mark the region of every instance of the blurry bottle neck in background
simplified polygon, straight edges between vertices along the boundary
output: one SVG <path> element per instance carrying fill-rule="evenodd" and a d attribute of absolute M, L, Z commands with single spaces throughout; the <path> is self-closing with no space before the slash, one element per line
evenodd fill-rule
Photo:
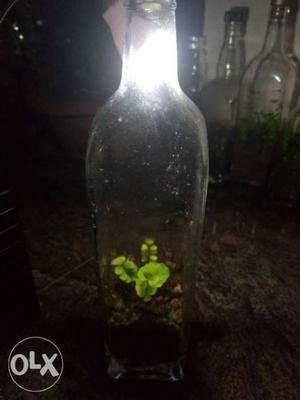
<path fill-rule="evenodd" d="M 200 89 L 204 84 L 206 80 L 207 69 L 206 60 L 206 43 L 204 37 L 194 36 L 188 36 L 188 52 L 185 53 L 186 59 L 186 63 L 187 67 L 185 72 L 186 74 L 186 79 L 182 82 L 185 84 L 184 89 L 187 95 L 193 100 L 195 100 L 196 96 Z"/>
<path fill-rule="evenodd" d="M 123 59 L 123 68 L 121 84 L 121 88 L 133 87 L 137 87 L 141 90 L 151 91 L 163 85 L 167 85 L 179 90 L 177 67 L 177 51 L 175 21 L 175 10 L 173 6 L 169 6 L 164 3 L 175 3 L 161 0 L 152 2 L 136 2 L 136 8 L 126 8 L 127 21 Z"/>
<path fill-rule="evenodd" d="M 217 69 L 217 79 L 239 79 L 243 71 L 245 63 L 245 46 L 243 38 L 243 25 L 240 14 L 230 11 L 225 14 L 225 38 L 221 50 L 218 62 Z"/>
<path fill-rule="evenodd" d="M 206 47 L 206 40 L 203 33 L 204 27 L 205 2 L 200 0 L 177 0 L 176 22 L 178 38 L 178 56 L 179 78 L 180 84 L 185 93 L 193 100 L 201 87 L 203 86 L 206 80 L 207 70 Z"/>
<path fill-rule="evenodd" d="M 281 4 L 272 4 L 271 9 L 266 35 L 263 47 L 263 53 L 268 53 L 274 51 L 285 53 L 285 37 L 286 27 L 285 10 L 285 6 L 283 2 Z"/>
<path fill-rule="evenodd" d="M 294 52 L 295 37 L 296 31 L 296 27 L 298 10 L 299 6 L 298 4 L 298 0 L 289 0 L 286 7 L 285 12 L 285 18 L 286 22 L 285 31 L 285 53 L 290 57 L 296 62 L 298 62 L 298 60 Z"/>

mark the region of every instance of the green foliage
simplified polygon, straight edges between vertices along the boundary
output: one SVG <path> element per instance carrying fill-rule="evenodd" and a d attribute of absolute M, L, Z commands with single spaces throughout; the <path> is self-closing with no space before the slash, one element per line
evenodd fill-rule
<path fill-rule="evenodd" d="M 282 148 L 283 158 L 286 163 L 289 163 L 292 168 L 299 168 L 300 166 L 300 132 L 293 132 L 293 128 L 292 124 L 290 121 L 290 126 L 288 126 L 282 137 Z M 285 132 L 292 132 L 291 134 L 286 134 Z"/>
<path fill-rule="evenodd" d="M 137 278 L 136 283 L 136 292 L 139 297 L 144 298 L 144 301 L 150 301 L 152 297 L 157 291 L 157 289 L 163 286 L 170 276 L 170 272 L 168 267 L 164 263 L 150 262 L 139 269 Z"/>
<path fill-rule="evenodd" d="M 269 112 L 270 113 L 255 112 L 241 121 L 239 126 L 240 138 L 243 143 L 248 144 L 254 141 L 260 142 L 262 146 L 267 145 L 278 150 L 281 154 L 284 161 L 294 164 L 300 164 L 300 141 L 299 135 L 296 135 L 293 130 L 293 122 L 291 119 L 287 120 L 281 120 L 279 113 Z"/>
<path fill-rule="evenodd" d="M 141 298 L 146 302 L 151 301 L 152 297 L 156 294 L 158 289 L 164 285 L 170 276 L 170 270 L 166 264 L 157 262 L 158 258 L 158 248 L 153 239 L 145 239 L 141 246 L 141 262 L 145 264 L 139 268 L 132 260 L 123 256 L 119 256 L 112 260 L 111 264 L 114 268 L 115 273 L 124 283 L 134 283 L 137 296 Z"/>
<path fill-rule="evenodd" d="M 158 259 L 157 255 L 158 249 L 153 240 L 151 239 L 145 239 L 145 241 L 141 246 L 141 262 L 144 263 L 148 262 L 149 261 L 157 261 Z"/>
<path fill-rule="evenodd" d="M 271 112 L 267 113 L 261 112 L 254 112 L 240 122 L 240 137 L 243 142 L 251 141 L 254 139 L 258 139 L 266 143 L 274 143 L 279 136 L 282 130 L 282 124 L 280 116 L 278 113 Z"/>
<path fill-rule="evenodd" d="M 142 298 L 145 302 L 149 302 L 156 293 L 157 292 L 157 288 L 155 288 L 151 287 L 147 281 L 137 279 L 135 287 L 138 297 Z"/>
<path fill-rule="evenodd" d="M 120 256 L 111 261 L 111 265 L 115 267 L 114 270 L 116 275 L 118 275 L 121 280 L 127 283 L 130 283 L 135 281 L 138 268 L 134 262 L 124 256 Z"/>
<path fill-rule="evenodd" d="M 151 262 L 139 269 L 138 273 L 138 277 L 140 280 L 147 281 L 151 287 L 158 288 L 160 288 L 166 281 L 169 277 L 170 274 L 169 269 L 164 263 Z"/>

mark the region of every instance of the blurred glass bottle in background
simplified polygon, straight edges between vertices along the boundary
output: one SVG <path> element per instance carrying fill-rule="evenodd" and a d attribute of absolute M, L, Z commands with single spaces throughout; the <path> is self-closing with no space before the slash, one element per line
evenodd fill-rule
<path fill-rule="evenodd" d="M 234 130 L 236 115 L 236 104 L 241 76 L 244 68 L 245 58 L 245 50 L 243 32 L 245 32 L 244 25 L 244 14 L 241 8 L 238 10 L 232 10 L 225 13 L 225 38 L 221 50 L 218 61 L 216 78 L 205 85 L 200 92 L 197 99 L 197 103 L 203 114 L 207 122 L 208 132 L 210 163 L 210 181 L 216 183 L 223 183 L 229 176 L 232 156 L 232 152 L 234 137 Z"/>
<path fill-rule="evenodd" d="M 188 96 L 194 101 L 198 92 L 207 80 L 206 38 L 203 34 L 205 1 L 189 0 L 178 0 L 177 15 L 178 58 L 179 74 L 179 79 L 181 87 Z"/>
<path fill-rule="evenodd" d="M 299 70 L 300 66 L 299 59 L 295 54 L 294 49 L 296 30 L 297 18 L 299 7 L 299 0 L 286 0 L 285 19 L 286 19 L 285 38 L 285 51 L 286 55 L 292 59 Z"/>
<path fill-rule="evenodd" d="M 293 118 L 289 120 L 289 125 L 285 130 L 282 140 L 280 159 L 273 169 L 268 184 L 268 189 L 272 198 L 286 203 L 290 206 L 300 203 L 300 97 L 299 99 L 299 104 L 296 110 L 293 114 Z"/>
<path fill-rule="evenodd" d="M 286 54 L 293 62 L 297 70 L 297 76 L 296 85 L 294 93 L 294 97 L 292 101 L 292 109 L 296 105 L 300 92 L 300 63 L 298 58 L 295 53 L 295 48 L 294 50 L 296 31 L 297 19 L 299 8 L 299 0 L 286 0 L 285 15 L 286 22 L 285 33 L 285 38 L 284 49 Z"/>
<path fill-rule="evenodd" d="M 194 101 L 196 101 L 196 97 L 199 91 L 204 85 L 207 79 L 207 71 L 206 48 L 206 42 L 205 37 L 201 36 L 188 36 L 188 43 L 185 62 L 186 63 L 185 80 L 183 78 L 184 90 L 189 97 Z"/>
<path fill-rule="evenodd" d="M 272 198 L 276 200 L 283 201 L 290 206 L 300 202 L 300 98 L 299 96 L 298 105 L 291 114 L 289 119 L 285 124 L 283 134 L 280 139 L 280 156 L 278 161 L 271 172 L 268 184 L 268 190 Z"/>
<path fill-rule="evenodd" d="M 194 98 L 195 100 L 199 92 L 203 87 L 206 83 L 208 78 L 207 79 L 208 72 L 207 59 L 206 36 L 202 36 L 198 37 L 198 56 L 197 85 L 197 89 L 195 93 L 194 91 Z"/>
<path fill-rule="evenodd" d="M 284 129 L 283 125 L 287 124 L 295 96 L 297 77 L 297 68 L 294 61 L 286 53 L 286 36 L 287 15 L 286 10 L 287 0 L 272 0 L 270 17 L 263 47 L 261 51 L 248 65 L 242 79 L 238 104 L 237 126 L 238 130 L 238 144 L 233 171 L 233 176 L 241 182 L 262 187 L 266 187 L 270 175 L 274 166 L 278 160 L 278 142 Z"/>
<path fill-rule="evenodd" d="M 298 58 L 295 53 L 294 48 L 296 32 L 297 17 L 299 8 L 299 0 L 287 0 L 285 11 L 286 26 L 285 31 L 285 53 L 293 62 L 297 70 L 297 76 L 294 93 L 294 97 L 292 101 L 292 109 L 289 118 L 284 124 L 284 129 L 281 129 L 282 133 L 280 140 L 279 153 L 278 161 L 271 172 L 268 184 L 268 191 L 273 199 L 286 202 L 289 206 L 300 202 L 300 63 Z M 296 103 L 295 108 L 293 105 Z"/>

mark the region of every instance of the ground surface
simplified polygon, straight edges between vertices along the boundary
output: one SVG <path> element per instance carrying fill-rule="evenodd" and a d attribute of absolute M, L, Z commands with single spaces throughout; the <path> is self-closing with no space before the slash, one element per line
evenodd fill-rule
<path fill-rule="evenodd" d="M 82 162 L 69 160 L 51 152 L 41 159 L 36 155 L 27 166 L 26 174 L 31 176 L 29 183 L 21 190 L 18 200 L 29 254 L 42 315 L 40 319 L 20 333 L 19 338 L 35 335 L 43 335 L 55 341 L 61 349 L 65 360 L 64 374 L 58 385 L 52 390 L 43 394 L 32 394 L 23 392 L 14 385 L 7 374 L 7 355 L 18 338 L 14 338 L 0 353 L 0 399 L 10 400 L 41 399 L 71 400 L 117 399 L 144 400 L 153 398 L 223 400 L 300 400 L 300 210 L 279 205 L 255 197 L 247 198 L 236 195 L 217 195 L 210 191 L 208 202 L 202 254 L 198 265 L 195 321 L 189 377 L 186 383 L 171 386 L 166 384 L 132 383 L 113 384 L 103 380 L 104 374 L 97 297 L 97 277 L 93 254 L 93 242 L 85 196 L 83 168 Z"/>

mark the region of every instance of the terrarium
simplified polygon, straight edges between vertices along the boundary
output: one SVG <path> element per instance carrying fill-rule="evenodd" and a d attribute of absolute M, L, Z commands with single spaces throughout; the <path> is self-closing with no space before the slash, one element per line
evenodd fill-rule
<path fill-rule="evenodd" d="M 105 318 L 105 345 L 108 375 L 114 379 L 127 378 L 169 380 L 175 381 L 183 378 L 188 346 L 194 284 L 194 272 L 200 246 L 208 179 L 208 155 L 205 123 L 199 110 L 180 89 L 177 78 L 177 64 L 175 25 L 175 0 L 150 1 L 126 0 L 127 25 L 121 85 L 117 91 L 99 111 L 95 118 L 90 135 L 87 153 L 87 184 L 94 224 L 98 264 Z"/>
<path fill-rule="evenodd" d="M 298 106 L 291 113 L 288 123 L 285 124 L 284 129 L 284 134 L 280 136 L 279 147 L 279 156 L 276 164 L 272 170 L 268 184 L 268 189 L 272 197 L 276 200 L 282 201 L 289 205 L 293 205 L 300 202 L 300 98 Z"/>
<path fill-rule="evenodd" d="M 271 11 L 264 44 L 260 53 L 250 62 L 245 71 L 242 79 L 238 102 L 238 114 L 237 123 L 239 144 L 234 163 L 233 174 L 240 182 L 264 188 L 268 186 L 269 179 L 280 155 L 279 147 L 281 138 L 289 124 L 289 116 L 295 100 L 297 77 L 297 67 L 293 61 L 286 52 L 285 39 L 287 21 L 286 8 L 286 0 L 271 0 Z"/>

